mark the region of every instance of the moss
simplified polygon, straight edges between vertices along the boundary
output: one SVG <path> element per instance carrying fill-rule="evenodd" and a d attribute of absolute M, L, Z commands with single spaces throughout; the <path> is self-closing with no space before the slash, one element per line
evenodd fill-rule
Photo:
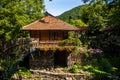
<path fill-rule="evenodd" d="M 65 47 L 61 46 L 44 46 L 40 47 L 40 50 L 46 51 L 50 50 L 54 51 L 58 50 L 61 51 L 65 50 L 69 52 L 71 52 L 73 50 L 74 46 L 63 46 Z"/>

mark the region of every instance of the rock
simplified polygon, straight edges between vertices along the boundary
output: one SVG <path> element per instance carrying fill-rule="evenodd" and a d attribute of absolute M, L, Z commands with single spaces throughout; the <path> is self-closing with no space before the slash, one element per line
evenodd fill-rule
<path fill-rule="evenodd" d="M 52 72 L 55 70 L 51 71 L 37 70 L 32 70 L 33 74 L 36 75 L 34 79 L 38 77 L 36 76 L 41 76 L 42 79 L 40 80 L 87 80 L 88 78 L 88 76 L 87 75 L 82 73 L 83 74 L 79 73 L 77 74 L 69 73 L 65 73 L 61 70 L 64 70 L 60 68 L 56 68 L 55 71 L 56 72 Z M 37 80 L 39 80 L 38 78 Z M 38 73 L 40 74 L 37 74 Z"/>
<path fill-rule="evenodd" d="M 65 80 L 74 80 L 70 77 L 66 77 Z"/>

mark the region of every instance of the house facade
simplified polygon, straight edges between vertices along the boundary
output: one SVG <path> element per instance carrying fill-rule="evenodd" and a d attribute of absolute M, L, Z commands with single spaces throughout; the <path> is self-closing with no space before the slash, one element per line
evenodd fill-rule
<path fill-rule="evenodd" d="M 30 24 L 23 27 L 22 30 L 29 31 L 30 33 L 30 38 L 35 39 L 33 40 L 37 40 L 39 41 L 38 52 L 34 53 L 36 54 L 31 54 L 31 56 L 29 56 L 30 60 L 29 61 L 30 68 L 36 68 L 36 69 L 44 67 L 45 68 L 49 67 L 62 66 L 68 66 L 72 64 L 73 64 L 71 60 L 71 51 L 68 51 L 66 46 L 60 46 L 60 43 L 63 39 L 64 40 L 68 38 L 68 32 L 71 31 L 75 31 L 86 30 L 86 28 L 78 28 L 71 25 L 55 17 L 47 12 L 45 13 L 45 17 L 40 20 L 38 20 Z"/>

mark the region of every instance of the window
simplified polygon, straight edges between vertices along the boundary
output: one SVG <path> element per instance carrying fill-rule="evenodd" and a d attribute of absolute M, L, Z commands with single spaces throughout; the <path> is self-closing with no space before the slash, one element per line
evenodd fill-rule
<path fill-rule="evenodd" d="M 53 32 L 52 37 L 53 40 L 57 40 L 58 39 L 58 35 L 57 32 Z"/>

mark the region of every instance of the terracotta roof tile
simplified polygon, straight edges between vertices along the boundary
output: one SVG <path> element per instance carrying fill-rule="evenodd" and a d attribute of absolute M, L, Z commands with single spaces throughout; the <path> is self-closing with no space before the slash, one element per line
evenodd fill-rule
<path fill-rule="evenodd" d="M 45 17 L 40 20 L 38 20 L 30 24 L 23 27 L 22 30 L 79 30 L 79 28 L 73 26 L 55 17 L 48 13 L 47 13 Z"/>

